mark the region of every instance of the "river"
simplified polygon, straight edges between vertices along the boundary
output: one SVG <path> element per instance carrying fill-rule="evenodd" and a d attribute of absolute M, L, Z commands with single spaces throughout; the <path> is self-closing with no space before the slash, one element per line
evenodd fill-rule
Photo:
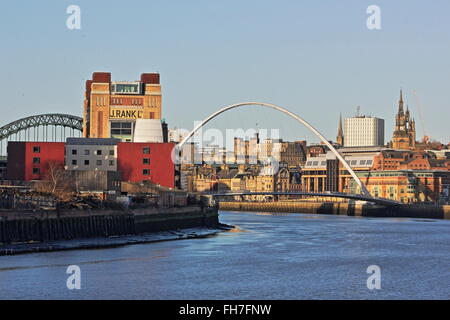
<path fill-rule="evenodd" d="M 233 230 L 205 238 L 132 245 L 107 249 L 65 251 L 0 257 L 0 299 L 7 299 L 450 299 L 450 221 L 440 220 L 367 218 L 325 215 L 247 213 L 242 212 L 221 212 L 220 221 L 237 227 Z M 67 277 L 66 270 L 69 265 L 79 265 L 81 272 L 81 290 L 69 290 L 66 285 Z M 367 268 L 372 265 L 378 266 L 381 274 L 380 289 L 369 290 L 367 286 Z"/>

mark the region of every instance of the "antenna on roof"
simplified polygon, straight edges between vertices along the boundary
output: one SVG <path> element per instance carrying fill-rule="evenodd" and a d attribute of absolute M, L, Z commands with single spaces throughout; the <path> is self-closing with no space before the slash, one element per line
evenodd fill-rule
<path fill-rule="evenodd" d="M 360 106 L 357 106 L 356 117 L 359 117 L 360 115 Z"/>

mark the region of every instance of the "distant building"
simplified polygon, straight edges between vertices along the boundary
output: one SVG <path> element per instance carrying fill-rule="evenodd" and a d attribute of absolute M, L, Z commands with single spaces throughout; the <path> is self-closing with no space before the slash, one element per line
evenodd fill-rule
<path fill-rule="evenodd" d="M 8 142 L 7 180 L 13 180 L 29 181 L 36 180 L 51 180 L 51 175 L 57 170 L 66 170 L 69 176 L 74 178 L 74 183 L 79 187 L 86 188 L 93 185 L 98 192 L 99 186 L 118 188 L 117 181 L 132 182 L 142 182 L 146 181 L 166 187 L 173 188 L 175 184 L 175 167 L 172 158 L 172 151 L 175 145 L 174 143 L 138 143 L 122 142 L 118 139 L 96 138 L 68 138 L 67 143 L 59 142 Z"/>
<path fill-rule="evenodd" d="M 390 171 L 357 172 L 357 174 L 365 185 L 372 196 L 377 197 L 395 200 L 405 203 L 422 202 L 447 202 L 450 200 L 449 196 L 450 188 L 450 172 L 438 170 L 388 170 Z M 349 183 L 349 192 L 360 192 L 359 187 L 352 179 Z"/>
<path fill-rule="evenodd" d="M 6 179 L 7 161 L 7 157 L 5 156 L 0 156 L 0 180 L 2 180 Z"/>
<path fill-rule="evenodd" d="M 416 144 L 416 138 L 415 121 L 410 116 L 409 108 L 407 107 L 404 111 L 404 105 L 402 91 L 400 91 L 400 97 L 397 115 L 396 116 L 396 122 L 392 140 L 391 143 L 391 148 L 401 150 L 414 149 Z"/>
<path fill-rule="evenodd" d="M 344 147 L 344 137 L 342 125 L 342 116 L 340 115 L 338 127 L 338 132 L 336 140 L 337 144 L 342 147 L 343 145 Z"/>
<path fill-rule="evenodd" d="M 329 151 L 325 154 L 320 154 L 316 156 L 312 156 L 308 157 L 305 165 L 302 169 L 303 190 L 310 192 L 323 192 L 327 191 L 334 192 L 348 192 L 349 182 L 352 178 L 348 171 L 339 161 L 331 151 Z M 365 153 L 353 152 L 342 153 L 344 158 L 355 171 L 364 171 L 371 170 L 374 163 L 374 159 L 378 152 L 369 152 Z"/>
<path fill-rule="evenodd" d="M 111 74 L 106 72 L 94 72 L 91 80 L 86 80 L 86 85 L 84 101 L 83 126 L 83 137 L 90 138 L 118 138 L 124 141 L 132 141 L 137 119 L 161 119 L 161 108 L 162 100 L 160 80 L 160 75 L 156 73 L 145 73 L 141 75 L 140 81 L 111 81 Z M 145 123 L 141 128 L 145 131 Z"/>
<path fill-rule="evenodd" d="M 380 146 L 384 145 L 384 119 L 374 117 L 362 116 L 356 116 L 354 117 L 345 119 L 344 130 L 343 142 L 345 147 L 363 147 Z"/>
<path fill-rule="evenodd" d="M 129 143 L 119 142 L 117 148 L 118 165 L 118 170 L 121 174 L 122 181 L 136 182 L 147 181 L 167 187 L 174 188 L 175 184 L 175 168 L 172 159 L 172 153 L 175 143 Z"/>
<path fill-rule="evenodd" d="M 235 138 L 234 141 L 234 151 L 233 149 L 234 157 L 233 162 L 239 164 L 257 164 L 258 162 L 267 163 L 274 160 L 278 162 L 285 162 L 290 167 L 298 166 L 306 160 L 306 141 L 299 141 L 291 142 L 280 139 L 265 139 L 260 141 L 258 136 L 257 136 L 249 140 L 245 140 L 241 138 Z"/>
<path fill-rule="evenodd" d="M 185 130 L 183 130 L 175 128 L 173 129 L 168 129 L 168 142 L 172 142 L 179 143 L 190 133 Z"/>
<path fill-rule="evenodd" d="M 111 138 L 68 138 L 64 148 L 66 148 L 65 155 L 65 162 L 67 170 L 87 171 L 91 170 L 102 171 L 117 171 L 117 145 L 120 140 Z"/>
<path fill-rule="evenodd" d="M 64 168 L 64 160 L 65 146 L 64 142 L 13 142 L 9 141 L 7 149 L 8 156 L 7 165 L 7 180 L 14 180 L 26 181 L 37 180 L 48 180 L 53 170 L 59 170 Z"/>

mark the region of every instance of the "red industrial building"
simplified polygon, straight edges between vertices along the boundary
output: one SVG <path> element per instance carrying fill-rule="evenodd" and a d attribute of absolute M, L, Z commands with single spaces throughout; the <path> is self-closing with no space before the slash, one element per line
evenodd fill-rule
<path fill-rule="evenodd" d="M 172 151 L 175 145 L 174 143 L 143 143 L 117 142 L 117 171 L 120 173 L 122 181 L 133 182 L 150 181 L 165 187 L 174 188 L 175 184 L 175 168 L 172 159 Z M 7 174 L 7 180 L 19 180 L 23 181 L 40 180 L 48 180 L 50 177 L 51 168 L 63 168 L 65 164 L 65 143 L 61 142 L 8 142 L 8 149 Z M 83 154 L 78 155 L 83 158 Z"/>
<path fill-rule="evenodd" d="M 132 182 L 149 181 L 162 186 L 173 188 L 175 181 L 175 172 L 174 163 L 172 160 L 172 151 L 175 145 L 174 143 L 137 143 L 119 142 L 117 145 L 117 160 L 118 170 L 121 174 L 121 180 Z"/>
<path fill-rule="evenodd" d="M 20 180 L 24 181 L 37 180 L 48 180 L 51 169 L 63 168 L 64 164 L 64 156 L 65 144 L 62 142 L 9 142 L 7 149 L 8 154 L 7 165 L 7 180 Z"/>

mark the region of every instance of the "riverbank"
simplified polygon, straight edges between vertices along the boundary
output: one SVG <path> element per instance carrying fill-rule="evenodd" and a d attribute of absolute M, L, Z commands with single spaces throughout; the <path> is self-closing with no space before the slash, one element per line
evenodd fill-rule
<path fill-rule="evenodd" d="M 41 242 L 13 244 L 0 247 L 0 256 L 16 255 L 20 254 L 44 252 L 90 249 L 99 249 L 112 248 L 135 244 L 141 244 L 157 242 L 209 237 L 223 231 L 230 230 L 231 226 L 222 225 L 215 228 L 209 227 L 203 227 L 182 229 L 148 233 L 136 235 L 122 236 L 115 236 L 104 238 L 94 238 L 71 240 L 54 241 L 41 243 Z"/>
<path fill-rule="evenodd" d="M 138 243 L 143 243 L 184 238 L 206 236 L 223 230 L 226 226 L 220 223 L 218 217 L 218 210 L 213 207 L 195 206 L 179 207 L 181 208 L 147 208 L 132 210 L 85 210 L 18 212 L 3 213 L 0 217 L 0 255 L 60 250 L 68 250 L 80 248 L 99 248 Z M 197 231 L 193 233 L 192 229 L 196 227 Z"/>
<path fill-rule="evenodd" d="M 278 202 L 219 202 L 219 210 L 230 211 L 274 212 L 279 212 L 317 214 L 346 215 L 351 216 L 380 217 L 424 218 L 437 219 L 450 219 L 450 206 L 443 205 L 439 206 L 423 205 L 413 205 L 383 206 L 370 204 L 337 202 L 335 203 L 327 202 L 276 201 Z"/>

